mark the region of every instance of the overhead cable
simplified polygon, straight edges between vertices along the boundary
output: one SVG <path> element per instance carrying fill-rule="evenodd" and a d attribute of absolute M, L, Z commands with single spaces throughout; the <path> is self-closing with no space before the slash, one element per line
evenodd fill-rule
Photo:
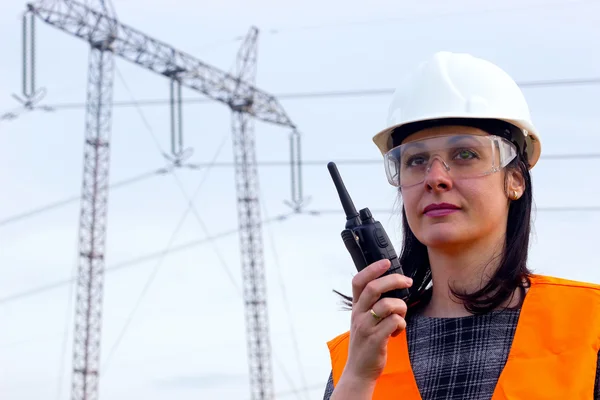
<path fill-rule="evenodd" d="M 68 198 L 42 206 L 17 214 L 0 219 L 0 227 L 14 223 L 72 203 L 80 200 L 80 196 L 73 196 Z M 600 159 L 600 153 L 588 153 L 586 154 L 550 154 L 541 156 L 541 160 L 589 160 Z M 111 189 L 125 186 L 156 175 L 162 175 L 168 173 L 173 167 L 162 168 L 110 185 Z M 227 168 L 234 167 L 234 163 L 230 162 L 216 162 L 214 163 L 200 163 L 184 164 L 183 167 L 200 170 L 208 167 L 215 168 Z M 383 162 L 379 159 L 341 159 L 334 162 L 339 165 L 377 165 Z M 256 164 L 261 167 L 290 167 L 290 161 L 263 161 Z M 330 160 L 302 160 L 302 166 L 326 166 Z"/>
<path fill-rule="evenodd" d="M 275 94 L 274 96 L 279 99 L 298 100 L 324 98 L 343 98 L 356 97 L 387 96 L 393 94 L 394 88 L 381 88 L 379 89 L 335 90 L 329 91 L 293 92 Z M 590 77 L 586 78 L 568 78 L 558 79 L 536 80 L 517 82 L 521 88 L 529 88 L 534 89 L 539 88 L 562 87 L 596 85 L 600 84 L 600 77 Z M 148 100 L 126 101 L 114 101 L 112 106 L 117 107 L 146 106 L 164 105 L 170 103 L 170 99 L 146 99 Z M 85 103 L 76 102 L 51 104 L 52 109 L 57 110 L 80 109 L 85 108 Z M 212 100 L 204 98 L 184 98 L 181 100 L 183 104 L 210 104 Z"/>
<path fill-rule="evenodd" d="M 26 219 L 67 205 L 81 200 L 81 196 L 71 196 L 71 197 L 58 201 L 47 204 L 43 206 L 37 207 L 31 210 L 0 219 L 0 227 Z M 160 168 L 139 175 L 134 177 L 123 180 L 110 185 L 109 184 L 109 189 L 114 189 L 127 186 L 154 176 L 169 173 L 169 168 Z"/>
<path fill-rule="evenodd" d="M 108 273 L 122 269 L 126 269 L 161 257 L 165 254 L 170 254 L 187 250 L 210 243 L 215 240 L 235 235 L 239 232 L 238 229 L 232 229 L 212 236 L 207 238 L 191 241 L 181 245 L 171 247 L 168 251 L 153 252 L 124 261 L 113 265 L 106 268 L 105 272 Z M 74 283 L 74 279 L 70 278 L 57 281 L 13 294 L 0 298 L 0 305 L 10 303 L 25 298 L 30 297 L 62 287 Z M 554 213 L 581 212 L 600 212 L 600 206 L 551 206 L 549 207 L 536 207 L 535 212 Z M 303 214 L 314 216 L 343 213 L 342 209 L 318 209 L 314 210 L 306 210 Z M 293 212 L 289 212 L 273 218 L 263 220 L 262 224 L 285 221 L 290 217 L 298 214 Z M 370 209 L 374 213 L 386 213 L 390 214 L 394 213 L 394 209 Z"/>

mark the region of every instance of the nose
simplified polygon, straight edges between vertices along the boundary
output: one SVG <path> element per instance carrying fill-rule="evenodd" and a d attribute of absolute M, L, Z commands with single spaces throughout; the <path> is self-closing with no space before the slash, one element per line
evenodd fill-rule
<path fill-rule="evenodd" d="M 449 169 L 444 161 L 440 158 L 437 157 L 432 160 L 425 177 L 424 182 L 425 187 L 427 191 L 434 192 L 441 192 L 451 190 L 453 183 L 449 173 Z"/>

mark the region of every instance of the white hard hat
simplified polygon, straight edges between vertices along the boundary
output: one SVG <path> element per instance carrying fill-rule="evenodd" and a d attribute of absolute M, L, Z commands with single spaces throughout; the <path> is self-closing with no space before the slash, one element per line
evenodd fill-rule
<path fill-rule="evenodd" d="M 387 127 L 372 138 L 383 155 L 393 147 L 392 132 L 397 128 L 411 123 L 447 119 L 501 120 L 509 123 L 518 128 L 522 135 L 512 138 L 519 143 L 521 152 L 525 147 L 530 169 L 536 164 L 540 156 L 541 150 L 540 137 L 531 120 L 528 105 L 522 92 L 514 80 L 503 70 L 491 62 L 463 53 L 438 52 L 429 60 L 420 64 L 416 71 L 408 77 L 395 91 L 388 113 Z"/>

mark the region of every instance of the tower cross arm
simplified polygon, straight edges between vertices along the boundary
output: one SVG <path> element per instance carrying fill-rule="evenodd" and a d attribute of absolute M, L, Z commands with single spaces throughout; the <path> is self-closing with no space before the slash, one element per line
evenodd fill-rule
<path fill-rule="evenodd" d="M 215 67 L 209 65 L 188 54 L 117 21 L 113 18 L 78 2 L 70 0 L 54 1 L 41 0 L 41 1 L 28 4 L 28 10 L 45 22 L 65 32 L 89 42 L 92 47 L 105 47 L 119 57 L 162 75 L 180 81 L 182 85 L 201 93 L 213 100 L 221 102 L 235 110 L 245 112 L 260 120 L 278 125 L 296 128 L 282 106 L 275 97 L 236 77 Z"/>

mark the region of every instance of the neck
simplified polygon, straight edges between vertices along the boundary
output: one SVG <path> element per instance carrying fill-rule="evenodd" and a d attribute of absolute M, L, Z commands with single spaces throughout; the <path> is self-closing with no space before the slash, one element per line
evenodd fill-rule
<path fill-rule="evenodd" d="M 456 291 L 471 293 L 483 287 L 495 273 L 500 264 L 504 241 L 504 235 L 495 235 L 490 240 L 459 246 L 454 246 L 443 248 L 429 248 L 428 251 L 432 274 L 433 288 L 431 300 L 423 311 L 424 315 L 434 317 L 459 317 L 472 315 L 464 306 L 461 300 L 453 296 L 450 287 Z"/>

